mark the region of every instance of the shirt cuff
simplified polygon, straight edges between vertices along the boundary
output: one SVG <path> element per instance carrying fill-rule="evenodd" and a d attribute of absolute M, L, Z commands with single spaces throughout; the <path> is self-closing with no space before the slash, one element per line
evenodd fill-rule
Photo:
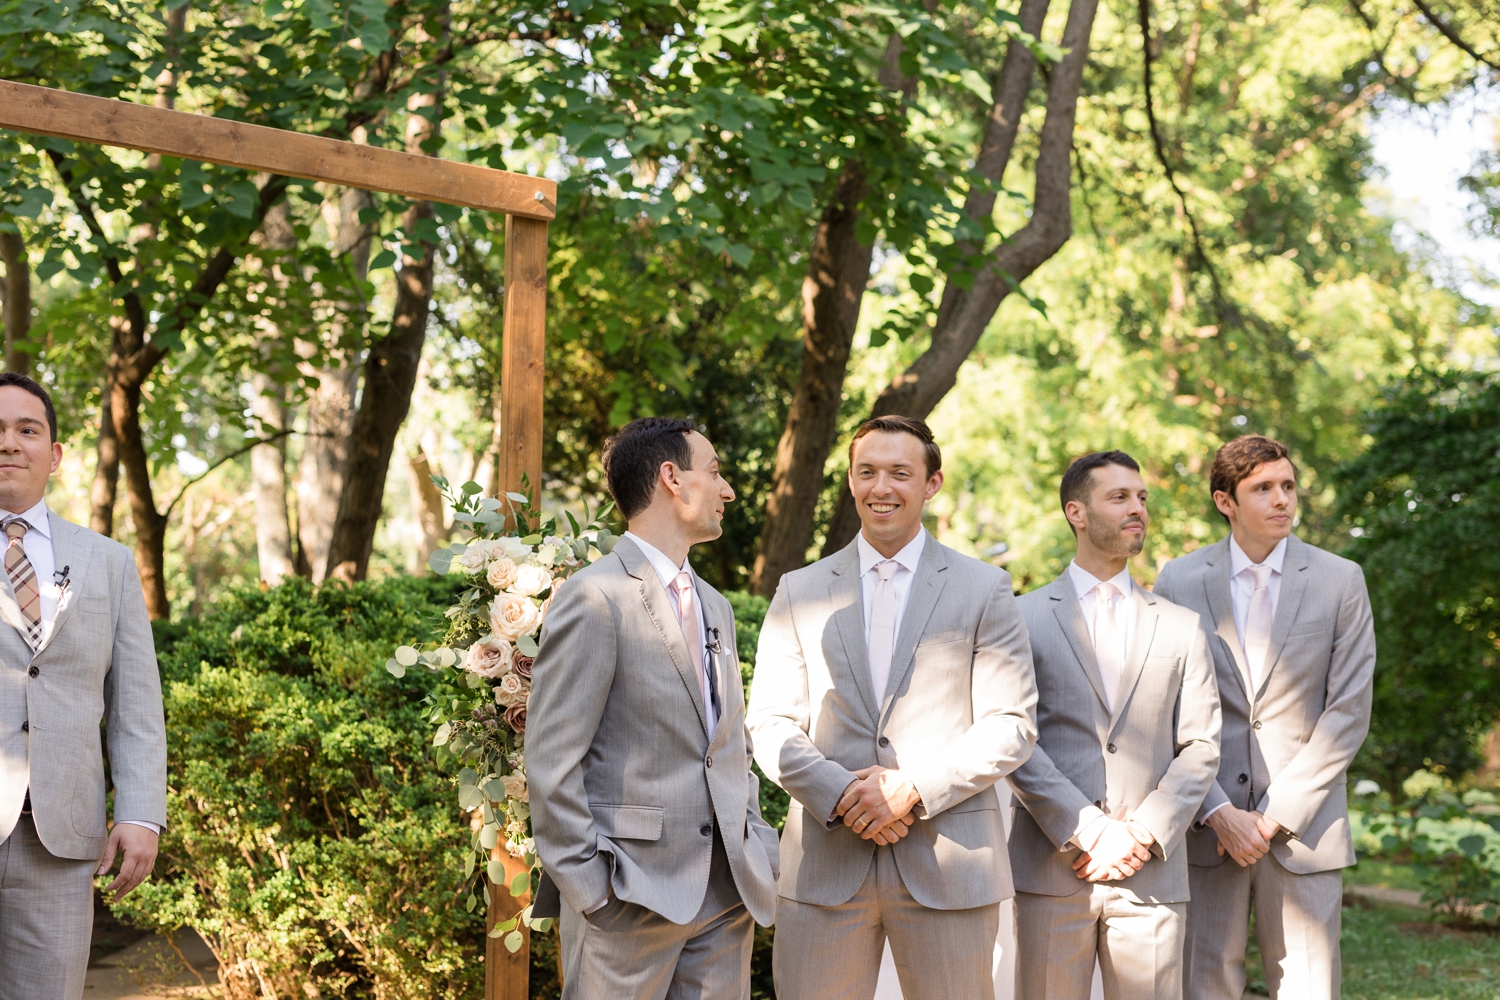
<path fill-rule="evenodd" d="M 1109 817 L 1105 815 L 1099 815 L 1075 835 L 1071 842 L 1081 850 L 1090 851 L 1094 847 L 1109 821 Z"/>
<path fill-rule="evenodd" d="M 115 825 L 133 825 L 145 828 L 160 836 L 163 828 L 157 824 L 147 821 L 125 820 L 119 820 Z"/>
<path fill-rule="evenodd" d="M 1199 821 L 1199 825 L 1206 825 L 1209 818 L 1229 804 L 1228 802 L 1223 802 L 1214 807 L 1206 812 Z"/>

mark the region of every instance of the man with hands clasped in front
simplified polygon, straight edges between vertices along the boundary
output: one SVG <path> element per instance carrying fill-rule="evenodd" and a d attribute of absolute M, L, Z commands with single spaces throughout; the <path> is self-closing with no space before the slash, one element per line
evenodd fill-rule
<path fill-rule="evenodd" d="M 1009 777 L 1018 801 L 1010 841 L 1016 884 L 1018 1000 L 1087 1000 L 1097 957 L 1108 1000 L 1180 1000 L 1188 875 L 1184 836 L 1219 766 L 1220 711 L 1207 637 L 1196 613 L 1167 602 L 1131 580 L 1127 560 L 1141 551 L 1148 522 L 1147 492 L 1134 459 L 1117 451 L 1087 455 L 1072 463 L 1061 481 L 1061 504 L 1077 541 L 1075 558 L 1059 579 L 1019 599 L 1031 640 L 1038 690 L 1038 745 L 1031 758 Z"/>
<path fill-rule="evenodd" d="M 1292 536 L 1297 507 L 1296 470 L 1284 445 L 1260 435 L 1246 435 L 1221 447 L 1211 468 L 1212 499 L 1231 528 L 1229 537 L 1168 563 L 1157 580 L 1156 593 L 1195 609 L 1212 632 L 1211 644 L 1224 713 L 1223 760 L 1188 839 L 1192 900 L 1189 905 L 1185 994 L 1186 1000 L 1239 1000 L 1245 987 L 1244 961 L 1252 906 L 1271 997 L 1328 1000 L 1340 996 L 1341 869 L 1356 862 L 1347 812 L 1346 773 L 1369 728 L 1375 651 L 1372 612 L 1361 568 Z"/>
<path fill-rule="evenodd" d="M 888 416 L 863 423 L 851 443 L 849 481 L 862 526 L 856 540 L 835 555 L 783 576 L 762 627 L 748 715 L 758 765 L 793 797 L 783 833 L 773 966 L 780 1000 L 872 997 L 888 938 L 905 1000 L 992 1000 L 991 958 L 999 921 L 998 904 L 1013 893 L 994 783 L 1028 758 L 1035 741 L 1035 686 L 1027 637 L 1006 572 L 944 548 L 921 527 L 922 508 L 942 486 L 941 455 L 925 422 Z"/>

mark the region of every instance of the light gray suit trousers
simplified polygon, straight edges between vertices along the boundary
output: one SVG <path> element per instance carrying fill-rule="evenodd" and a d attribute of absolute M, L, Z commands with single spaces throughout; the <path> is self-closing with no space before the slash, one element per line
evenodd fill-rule
<path fill-rule="evenodd" d="M 1156 592 L 1199 612 L 1209 632 L 1224 714 L 1220 769 L 1188 840 L 1193 899 L 1189 906 L 1186 997 L 1190 1000 L 1239 1000 L 1245 986 L 1244 955 L 1252 904 L 1272 997 L 1323 1000 L 1339 997 L 1340 870 L 1355 861 L 1347 809 L 1346 773 L 1369 728 L 1375 658 L 1372 611 L 1359 565 L 1289 537 L 1271 639 L 1258 690 L 1250 693 L 1230 595 L 1230 555 L 1228 538 L 1166 564 L 1157 581 Z M 1217 834 L 1200 822 L 1206 811 L 1222 803 L 1261 812 L 1285 830 L 1271 842 L 1271 855 L 1244 869 L 1216 852 Z"/>
<path fill-rule="evenodd" d="M 76 1000 L 82 993 L 92 925 L 92 872 L 106 844 L 106 787 L 100 721 L 107 729 L 116 821 L 130 819 L 166 825 L 166 739 L 159 678 L 152 636 L 134 559 L 125 546 L 51 514 L 50 522 L 56 567 L 69 573 L 47 641 L 35 652 L 23 637 L 25 625 L 7 576 L 0 572 L 0 821 L 4 871 L 0 875 L 0 1000 Z M 29 788 L 31 816 L 21 815 Z"/>

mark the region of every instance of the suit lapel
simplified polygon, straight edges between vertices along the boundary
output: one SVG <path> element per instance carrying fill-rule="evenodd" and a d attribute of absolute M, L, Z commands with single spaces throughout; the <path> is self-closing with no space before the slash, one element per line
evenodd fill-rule
<path fill-rule="evenodd" d="M 1115 707 L 1111 716 L 1110 731 L 1111 737 L 1122 719 L 1143 670 L 1144 662 L 1148 655 L 1160 617 L 1154 596 L 1132 578 L 1131 598 L 1128 603 L 1127 612 L 1130 616 L 1129 634 L 1130 638 L 1126 661 L 1115 700 Z"/>
<path fill-rule="evenodd" d="M 698 594 L 703 603 L 705 621 L 708 628 L 718 630 L 720 652 L 714 652 L 710 647 L 705 658 L 705 667 L 711 670 L 719 693 L 721 712 L 715 732 L 714 744 L 718 743 L 739 723 L 741 699 L 732 693 L 740 682 L 738 677 L 730 677 L 724 665 L 731 659 L 722 651 L 734 641 L 734 631 L 723 612 L 724 598 L 708 585 L 699 581 L 697 585 Z M 713 633 L 705 637 L 705 642 L 712 641 Z"/>
<path fill-rule="evenodd" d="M 875 701 L 867 648 L 864 636 L 863 601 L 860 587 L 857 542 L 852 542 L 832 559 L 830 569 L 833 575 L 829 585 L 829 596 L 835 611 L 832 618 L 841 640 L 845 655 L 845 663 L 852 675 L 855 686 L 872 722 L 878 722 L 879 708 Z"/>
<path fill-rule="evenodd" d="M 1235 677 L 1245 694 L 1247 702 L 1251 701 L 1247 680 L 1249 674 L 1235 620 L 1230 589 L 1230 567 L 1231 563 L 1228 536 L 1210 548 L 1209 567 L 1203 578 L 1208 605 L 1215 624 L 1215 634 L 1221 638 L 1228 647 L 1236 666 Z"/>
<path fill-rule="evenodd" d="M 1279 659 L 1297 615 L 1307 586 L 1306 572 L 1309 562 L 1306 545 L 1294 536 L 1289 536 L 1283 563 L 1283 570 L 1273 622 L 1271 639 L 1257 692 L 1257 697 L 1265 690 L 1266 684 Z"/>
<path fill-rule="evenodd" d="M 620 557 L 628 573 L 640 581 L 640 593 L 645 610 L 656 628 L 697 712 L 705 737 L 707 736 L 707 717 L 697 670 L 690 660 L 688 647 L 677 619 L 676 612 L 661 583 L 660 578 L 642 551 L 629 538 L 622 538 L 613 549 Z"/>
<path fill-rule="evenodd" d="M 1061 629 L 1074 653 L 1077 660 L 1106 715 L 1109 711 L 1102 678 L 1087 627 L 1082 615 L 1076 591 L 1066 571 L 1048 587 L 1048 595 L 1052 601 L 1054 613 Z"/>
<path fill-rule="evenodd" d="M 913 666 L 915 649 L 938 602 L 946 582 L 947 561 L 940 544 L 924 530 L 925 540 L 915 576 L 908 594 L 905 610 L 894 643 L 891 666 L 881 711 L 882 718 Z"/>
<path fill-rule="evenodd" d="M 67 583 L 60 596 L 52 627 L 38 650 L 38 654 L 50 646 L 73 615 L 78 605 L 77 584 L 72 582 L 87 579 L 93 552 L 92 541 L 82 528 L 64 520 L 54 513 L 48 512 L 56 571 L 68 570 Z"/>

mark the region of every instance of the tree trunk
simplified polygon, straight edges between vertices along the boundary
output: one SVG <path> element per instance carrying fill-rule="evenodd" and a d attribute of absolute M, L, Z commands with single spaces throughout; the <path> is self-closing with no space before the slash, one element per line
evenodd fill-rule
<path fill-rule="evenodd" d="M 0 259 L 5 265 L 3 292 L 3 321 L 6 371 L 29 375 L 31 360 L 30 355 L 16 346 L 27 338 L 31 320 L 31 298 L 29 262 L 23 238 L 17 233 L 0 233 Z"/>
<path fill-rule="evenodd" d="M 137 377 L 135 372 L 121 365 L 122 371 L 111 380 L 110 408 L 114 423 L 120 461 L 123 468 L 136 538 L 136 559 L 149 617 L 163 620 L 170 616 L 170 606 L 166 589 L 164 562 L 164 549 L 167 518 L 157 511 L 150 474 L 149 458 L 140 427 L 139 406 L 144 375 Z"/>
<path fill-rule="evenodd" d="M 365 364 L 363 388 L 349 443 L 349 454 L 328 556 L 326 578 L 349 582 L 365 579 L 382 505 L 384 488 L 397 435 L 409 410 L 428 324 L 434 264 L 434 246 L 411 239 L 422 222 L 434 218 L 431 203 L 417 200 L 403 213 L 402 228 L 408 239 L 397 281 L 397 295 L 390 334 L 371 347 Z M 439 87 L 426 94 L 414 94 L 408 101 L 407 151 L 423 153 L 422 144 L 437 134 L 437 123 L 418 112 L 427 111 L 436 119 L 444 91 Z"/>
<path fill-rule="evenodd" d="M 261 582 L 273 587 L 295 573 L 289 520 L 285 458 L 285 436 L 272 443 L 255 446 L 251 451 L 251 467 L 258 557 Z M 257 371 L 252 377 L 254 396 L 251 405 L 258 436 L 265 437 L 280 434 L 287 425 L 289 413 L 285 405 L 282 386 L 269 374 Z"/>
<path fill-rule="evenodd" d="M 107 537 L 112 537 L 113 532 L 119 473 L 119 458 L 112 414 L 110 384 L 107 380 L 102 396 L 100 421 L 96 449 L 96 468 L 91 490 L 91 529 Z M 119 321 L 119 317 L 111 317 L 111 326 Z"/>
<path fill-rule="evenodd" d="M 897 414 L 924 419 L 955 383 L 960 368 L 1011 291 L 1060 250 L 1071 235 L 1071 186 L 1073 130 L 1098 0 L 1073 0 L 1061 43 L 1067 54 L 1052 68 L 1048 84 L 1046 114 L 1039 141 L 1032 215 L 1026 225 L 993 250 L 966 290 L 950 280 L 946 285 L 928 349 L 882 391 L 872 407 L 871 417 Z M 999 182 L 1009 158 L 1019 111 L 1031 78 L 1030 52 L 1021 57 L 1018 42 L 1011 42 L 996 90 L 996 99 L 978 166 L 993 181 Z M 822 555 L 829 555 L 848 543 L 859 529 L 858 515 L 846 481 L 828 531 Z M 1022 7 L 1023 28 L 1036 35 L 1026 18 L 1039 26 L 1047 10 L 1044 0 L 1031 0 Z M 993 208 L 994 194 L 971 198 L 967 210 L 986 213 Z M 1024 65 L 1025 87 L 1018 83 Z"/>
<path fill-rule="evenodd" d="M 348 458 L 359 373 L 357 344 L 364 336 L 365 314 L 363 302 L 345 303 L 335 324 L 333 349 L 328 353 L 336 364 L 308 372 L 318 378 L 318 385 L 309 395 L 306 410 L 306 424 L 298 487 L 298 572 L 319 584 L 323 581 Z M 360 214 L 375 203 L 368 191 L 350 188 L 342 192 L 339 205 L 335 252 L 349 254 L 351 270 L 358 281 L 366 280 L 375 228 L 360 221 Z M 363 130 L 358 130 L 356 141 L 364 139 Z M 308 346 L 308 353 L 316 353 L 316 347 Z"/>
<path fill-rule="evenodd" d="M 424 575 L 428 570 L 428 560 L 436 549 L 445 542 L 448 533 L 445 521 L 443 499 L 431 477 L 434 471 L 424 448 L 419 444 L 408 460 L 410 476 L 412 510 L 421 534 L 418 550 L 414 564 L 410 570 L 413 575 Z"/>

